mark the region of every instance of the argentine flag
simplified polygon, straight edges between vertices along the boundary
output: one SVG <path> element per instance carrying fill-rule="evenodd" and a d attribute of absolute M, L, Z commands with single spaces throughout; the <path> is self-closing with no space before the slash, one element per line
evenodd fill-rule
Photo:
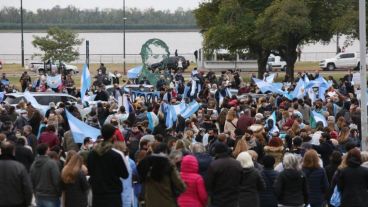
<path fill-rule="evenodd" d="M 297 98 L 299 99 L 303 97 L 304 96 L 305 88 L 304 90 L 305 83 L 302 78 L 300 78 L 294 90 L 291 94 L 292 100 L 293 98 Z"/>
<path fill-rule="evenodd" d="M 270 75 L 265 78 L 265 82 L 270 83 L 270 84 L 273 83 L 276 76 L 276 73 L 270 73 L 272 74 L 268 74 Z"/>
<path fill-rule="evenodd" d="M 320 113 L 313 111 L 311 111 L 310 122 L 311 127 L 314 128 L 316 127 L 316 123 L 318 122 L 322 122 L 324 127 L 327 127 L 327 121 L 325 117 L 325 116 Z"/>
<path fill-rule="evenodd" d="M 83 102 L 85 94 L 89 89 L 91 85 L 91 75 L 87 66 L 87 64 L 84 64 L 82 72 L 81 81 L 81 91 L 80 89 L 81 95 L 81 99 Z"/>
<path fill-rule="evenodd" d="M 186 119 L 190 117 L 196 112 L 197 112 L 200 106 L 200 105 L 197 101 L 193 101 L 187 105 L 185 109 L 181 112 L 181 116 Z"/>
<path fill-rule="evenodd" d="M 29 91 L 27 91 L 23 93 L 24 97 L 29 104 L 30 102 L 32 106 L 36 109 L 43 115 L 45 115 L 47 111 L 49 108 L 49 106 L 47 105 L 40 105 L 34 97 Z"/>
<path fill-rule="evenodd" d="M 54 89 L 59 87 L 62 83 L 61 75 L 59 74 L 60 75 L 52 76 L 48 76 L 48 74 L 46 80 L 48 87 L 49 85 L 49 87 Z"/>
<path fill-rule="evenodd" d="M 84 139 L 84 138 L 89 137 L 93 139 L 93 141 L 97 141 L 96 140 L 99 135 L 101 135 L 100 130 L 89 125 L 80 120 L 73 116 L 70 112 L 66 110 L 67 119 L 69 124 L 72 135 L 75 143 L 83 143 Z"/>

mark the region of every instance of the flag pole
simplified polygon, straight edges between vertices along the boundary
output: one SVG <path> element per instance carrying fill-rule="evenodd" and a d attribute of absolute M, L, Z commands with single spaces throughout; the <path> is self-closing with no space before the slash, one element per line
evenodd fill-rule
<path fill-rule="evenodd" d="M 359 22 L 360 56 L 360 80 L 361 102 L 361 139 L 362 137 L 361 144 L 362 150 L 367 150 L 367 139 L 368 135 L 367 128 L 368 128 L 367 123 L 367 91 L 366 68 L 366 4 L 365 0 L 359 0 Z"/>

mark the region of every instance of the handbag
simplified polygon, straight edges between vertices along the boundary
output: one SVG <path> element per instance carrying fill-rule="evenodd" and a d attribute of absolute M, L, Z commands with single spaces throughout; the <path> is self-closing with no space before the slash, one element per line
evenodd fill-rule
<path fill-rule="evenodd" d="M 341 195 L 340 191 L 339 191 L 337 186 L 335 186 L 334 189 L 333 193 L 330 200 L 330 204 L 334 206 L 335 207 L 340 207 L 341 203 Z"/>

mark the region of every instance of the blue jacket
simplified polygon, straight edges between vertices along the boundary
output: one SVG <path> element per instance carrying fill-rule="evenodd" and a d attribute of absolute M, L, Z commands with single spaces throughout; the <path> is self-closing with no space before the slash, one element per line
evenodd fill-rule
<path fill-rule="evenodd" d="M 260 201 L 261 207 L 277 207 L 278 205 L 278 201 L 276 195 L 274 194 L 273 185 L 279 173 L 276 171 L 272 169 L 264 169 L 261 174 L 266 184 L 266 186 L 265 190 L 260 193 Z"/>
<path fill-rule="evenodd" d="M 308 195 L 308 200 L 309 204 L 317 204 L 315 205 L 323 204 L 325 199 L 325 195 L 328 190 L 329 185 L 327 177 L 325 172 L 324 169 L 320 168 L 316 169 L 311 169 L 303 168 L 303 172 L 304 172 L 306 178 Z"/>

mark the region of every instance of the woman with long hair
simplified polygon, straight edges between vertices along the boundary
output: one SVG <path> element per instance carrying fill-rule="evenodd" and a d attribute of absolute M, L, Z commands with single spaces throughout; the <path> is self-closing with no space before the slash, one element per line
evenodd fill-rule
<path fill-rule="evenodd" d="M 311 207 L 323 207 L 325 204 L 324 196 L 325 194 L 328 190 L 329 183 L 325 172 L 323 168 L 320 167 L 318 155 L 316 151 L 311 149 L 306 152 L 303 159 L 303 166 L 302 164 L 304 174 L 306 177 L 308 193 L 308 201 Z"/>
<path fill-rule="evenodd" d="M 346 147 L 350 145 L 354 144 L 350 138 L 350 128 L 348 127 L 343 127 L 340 132 L 337 139 L 338 143 L 338 148 L 340 152 L 345 153 L 346 151 Z"/>
<path fill-rule="evenodd" d="M 228 112 L 226 116 L 226 119 L 224 127 L 224 133 L 230 133 L 230 138 L 235 139 L 235 130 L 237 127 L 238 118 L 236 112 L 235 108 L 231 108 Z"/>
<path fill-rule="evenodd" d="M 88 205 L 87 198 L 87 194 L 89 186 L 85 175 L 82 170 L 83 162 L 83 158 L 78 154 L 76 154 L 71 157 L 69 161 L 64 167 L 61 173 L 62 188 L 64 195 L 64 203 L 65 207 L 85 207 Z"/>
<path fill-rule="evenodd" d="M 247 143 L 247 142 L 243 136 L 242 138 L 237 141 L 235 147 L 235 148 L 232 153 L 232 154 L 235 159 L 241 152 L 244 152 L 248 150 L 249 148 L 248 144 Z"/>

